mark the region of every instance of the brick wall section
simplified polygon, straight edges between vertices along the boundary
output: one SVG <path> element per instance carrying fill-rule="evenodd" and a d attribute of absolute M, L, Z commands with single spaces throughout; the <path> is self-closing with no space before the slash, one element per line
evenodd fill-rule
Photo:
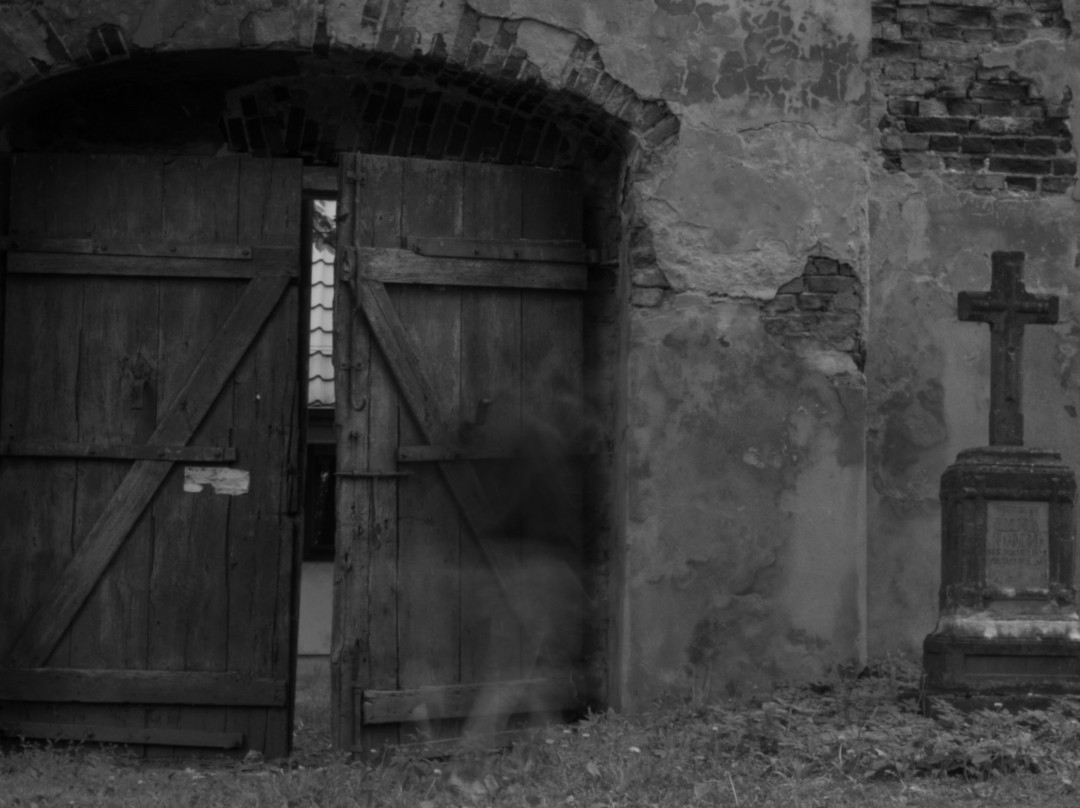
<path fill-rule="evenodd" d="M 933 171 L 957 187 L 979 192 L 1066 193 L 1075 181 L 1076 163 L 1068 121 L 1069 98 L 1043 99 L 1033 81 L 1005 67 L 985 67 L 980 57 L 994 48 L 1015 45 L 1037 34 L 1044 39 L 1063 41 L 1069 31 L 1061 0 L 873 0 L 873 75 L 885 102 L 885 113 L 879 122 L 881 152 L 887 170 L 914 173 Z"/>
<path fill-rule="evenodd" d="M 762 319 L 766 332 L 788 345 L 808 339 L 851 355 L 859 368 L 863 367 L 865 355 L 861 334 L 861 317 L 863 305 L 863 287 L 851 265 L 829 257 L 813 256 L 808 259 L 802 275 L 782 285 L 774 298 L 765 305 L 762 311 Z"/>

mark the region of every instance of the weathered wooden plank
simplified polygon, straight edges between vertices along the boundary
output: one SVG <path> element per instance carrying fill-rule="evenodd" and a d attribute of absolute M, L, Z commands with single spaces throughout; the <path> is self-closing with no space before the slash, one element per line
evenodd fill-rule
<path fill-rule="evenodd" d="M 288 699 L 286 680 L 263 678 L 232 672 L 183 672 L 148 670 L 102 670 L 47 668 L 0 669 L 0 691 L 5 701 L 77 702 L 83 703 L 174 704 L 243 706 L 285 706 Z"/>
<path fill-rule="evenodd" d="M 0 733 L 15 738 L 45 738 L 86 742 L 126 744 L 146 744 L 220 749 L 236 749 L 244 745 L 244 736 L 240 733 L 216 732 L 152 727 L 148 728 L 111 726 L 70 723 L 0 720 Z"/>
<path fill-rule="evenodd" d="M 230 503 L 228 525 L 227 601 L 222 609 L 228 624 L 228 666 L 257 675 L 287 680 L 292 679 L 296 639 L 293 632 L 294 591 L 299 591 L 299 543 L 293 541 L 301 413 L 300 373 L 302 348 L 299 340 L 299 286 L 290 285 L 259 337 L 235 370 L 232 433 L 243 458 L 253 471 L 249 494 Z M 274 245 L 299 244 L 302 207 L 300 161 L 248 160 L 240 162 L 238 239 L 242 242 Z M 229 709 L 225 729 L 244 732 L 247 741 L 271 757 L 287 755 L 291 738 L 291 701 L 280 710 Z"/>
<path fill-rule="evenodd" d="M 59 288 L 38 281 L 9 283 L 9 302 L 4 349 L 6 374 L 3 381 L 4 437 L 16 440 L 29 438 L 75 442 L 77 438 L 76 397 L 78 327 L 81 317 L 81 289 Z M 71 464 L 11 459 L 0 464 L 0 538 L 19 536 L 19 541 L 4 541 L 4 564 L 0 565 L 0 580 L 8 605 L 0 625 L 0 647 L 7 648 L 14 642 L 17 629 L 32 615 L 38 596 L 51 585 L 57 570 L 71 558 L 71 527 L 75 485 L 75 469 Z M 65 328 L 48 329 L 33 339 L 40 321 L 70 324 Z"/>
<path fill-rule="evenodd" d="M 44 253 L 8 252 L 8 270 L 11 274 L 183 278 L 202 278 L 243 279 L 276 275 L 295 277 L 299 276 L 298 250 L 293 248 L 254 248 L 254 260 L 237 261 L 222 258 L 148 257 L 108 255 L 69 255 L 58 253 Z"/>
<path fill-rule="evenodd" d="M 12 192 L 12 162 L 10 154 L 0 155 L 0 237 L 9 232 L 11 224 L 10 216 Z M 7 274 L 7 259 L 6 254 L 0 253 L 0 386 L 4 377 L 4 357 L 3 342 L 5 334 L 5 325 Z M 3 404 L 2 387 L 0 387 L 0 424 L 3 424 Z M 2 638 L 0 638 L 0 647 L 3 647 Z"/>
<path fill-rule="evenodd" d="M 528 240 L 510 236 L 503 239 L 478 237 L 468 238 L 408 238 L 409 247 L 417 254 L 429 257 L 463 258 L 512 262 L 533 262 L 551 264 L 565 263 L 579 265 L 586 263 L 587 255 L 584 244 L 574 241 L 550 241 Z M 515 206 L 520 217 L 520 185 L 514 183 L 515 194 L 492 199 L 509 203 L 513 206 L 500 217 L 501 221 L 514 222 Z M 494 195 L 499 184 L 507 184 L 507 178 L 493 179 L 494 172 L 484 172 L 480 176 L 492 177 L 490 191 Z M 465 168 L 470 174 L 474 168 L 470 165 Z M 507 169 L 507 175 L 512 176 L 511 169 Z M 485 164 L 476 164 L 477 168 Z"/>
<path fill-rule="evenodd" d="M 587 272 L 584 266 L 526 261 L 510 263 L 468 258 L 448 258 L 424 256 L 405 249 L 357 248 L 359 275 L 365 279 L 398 284 L 417 284 L 581 291 L 587 287 Z"/>
<path fill-rule="evenodd" d="M 50 253 L 107 256 L 130 256 L 192 259 L 197 258 L 251 261 L 260 251 L 264 257 L 285 251 L 268 249 L 261 247 L 257 250 L 250 245 L 230 243 L 165 242 L 127 238 L 123 235 L 111 236 L 99 230 L 95 238 L 51 238 L 13 235 L 5 237 L 0 236 L 0 250 L 23 253 Z M 110 171 L 122 170 L 123 166 L 109 165 Z"/>
<path fill-rule="evenodd" d="M 84 444 L 135 444 L 146 440 L 156 425 L 157 407 L 152 395 L 157 343 L 158 291 L 155 280 L 98 277 L 58 279 L 59 284 L 79 283 L 84 289 L 77 397 L 78 440 Z M 140 517 L 74 618 L 69 629 L 70 667 L 93 669 L 145 668 L 150 618 L 144 590 L 150 567 L 152 530 L 148 520 Z M 85 158 L 80 198 L 89 218 L 87 231 L 108 238 L 151 232 L 155 237 L 160 231 L 161 185 L 159 159 L 123 156 L 94 156 Z M 76 552 L 129 469 L 129 463 L 75 459 L 77 482 L 73 537 Z M 143 725 L 143 709 L 81 705 L 63 720 L 83 724 Z"/>
<path fill-rule="evenodd" d="M 469 423 L 463 436 L 479 454 L 484 447 L 501 448 L 505 460 L 472 466 L 492 504 L 502 503 L 518 488 L 516 463 L 511 461 L 521 435 L 521 310 L 522 290 L 474 288 L 462 292 L 462 417 L 478 421 L 477 402 L 491 402 L 483 412 L 482 423 Z M 462 662 L 461 678 L 465 681 L 509 680 L 521 677 L 521 627 L 475 541 L 463 543 L 461 604 Z M 471 163 L 465 166 L 463 234 L 481 240 L 520 242 L 522 202 L 521 169 Z M 516 565 L 520 540 L 517 526 L 497 516 L 490 542 L 500 564 Z M 504 271 L 514 271 L 502 263 Z"/>
<path fill-rule="evenodd" d="M 448 718 L 463 718 L 479 715 L 478 710 L 497 710 L 493 714 L 511 714 L 515 712 L 529 712 L 534 704 L 541 701 L 550 710 L 574 709 L 581 701 L 568 680 L 534 678 L 470 684 L 433 686 L 394 690 L 365 690 L 356 687 L 356 695 L 360 702 L 364 722 L 371 724 L 413 722 L 421 715 L 428 720 Z"/>
<path fill-rule="evenodd" d="M 338 749 L 351 749 L 354 743 L 361 743 L 360 732 L 353 715 L 352 689 L 356 681 L 369 682 L 369 650 L 368 633 L 370 610 L 367 600 L 370 544 L 365 540 L 370 533 L 371 480 L 339 477 L 336 482 L 335 503 L 336 531 L 335 542 L 333 608 L 330 657 L 332 702 L 331 736 Z M 352 316 L 335 316 L 334 320 L 335 420 L 338 425 L 337 464 L 344 468 L 364 468 L 367 464 L 369 350 L 365 330 Z M 370 211 L 356 209 L 356 156 L 342 154 L 340 168 L 343 192 L 338 202 L 338 220 L 334 311 L 349 312 L 352 305 L 349 292 L 341 282 L 341 264 L 346 248 L 359 240 L 370 245 Z"/>
<path fill-rule="evenodd" d="M 175 445 L 164 446 L 144 444 L 103 444 L 67 442 L 6 441 L 0 444 L 0 456 L 17 457 L 111 459 L 134 460 L 167 460 L 177 462 L 198 462 L 202 463 L 235 462 L 237 458 L 236 448 L 230 447 L 185 446 Z"/>
<path fill-rule="evenodd" d="M 168 482 L 155 496 L 152 509 L 155 528 L 154 560 L 149 582 L 150 607 L 157 617 L 149 639 L 148 665 L 150 669 L 220 671 L 228 669 L 228 624 L 225 615 L 228 602 L 228 516 L 236 497 L 184 493 L 180 479 L 181 469 L 174 467 Z M 166 162 L 163 168 L 163 241 L 238 242 L 240 160 L 189 158 Z M 244 287 L 241 281 L 209 283 L 194 279 L 163 280 L 163 305 L 159 329 L 159 406 L 162 410 L 179 395 L 201 352 L 212 343 Z M 236 367 L 250 346 L 251 338 L 205 405 L 204 417 L 191 427 L 190 441 L 212 445 L 231 443 L 235 396 L 233 380 Z M 147 726 L 218 732 L 225 730 L 225 712 L 197 707 L 164 707 L 148 710 Z M 150 749 L 148 756 L 175 754 L 175 749 Z"/>
<path fill-rule="evenodd" d="M 460 566 L 461 518 L 451 491 L 441 483 L 439 467 L 420 466 L 398 485 L 399 530 L 398 545 L 398 577 L 400 590 L 409 594 L 398 601 L 398 686 L 405 687 L 446 684 L 459 681 L 461 645 L 460 602 Z M 460 423 L 460 378 L 461 290 L 457 288 L 426 288 L 412 285 L 392 287 L 388 292 L 403 328 L 401 334 L 439 405 L 438 417 L 445 426 Z M 402 199 L 402 234 L 410 236 L 460 236 L 462 223 L 463 166 L 458 162 L 408 161 L 403 168 Z M 399 441 L 421 443 L 425 439 L 412 416 L 403 412 Z M 437 722 L 424 726 L 433 738 L 459 734 L 457 722 Z"/>
<path fill-rule="evenodd" d="M 585 601 L 582 577 L 583 530 L 583 484 L 580 450 L 584 423 L 582 297 L 546 292 L 533 292 L 523 298 L 523 433 L 525 450 L 521 464 L 522 478 L 517 502 L 527 549 L 522 563 L 526 574 L 543 575 L 550 599 L 545 609 L 532 612 L 533 623 L 523 640 L 523 670 L 534 675 L 543 675 L 553 664 L 561 669 L 578 667 L 582 662 Z"/>
<path fill-rule="evenodd" d="M 4 437 L 61 440 L 78 440 L 77 403 L 78 362 L 84 290 L 81 282 L 59 286 L 49 280 L 8 275 L 7 330 L 5 336 Z M 6 649 L 15 640 L 16 632 L 33 613 L 41 594 L 53 583 L 57 571 L 70 561 L 74 542 L 72 534 L 78 483 L 74 463 L 8 460 L 0 464 L 0 539 L 6 538 L 0 585 L 7 596 L 4 620 L 0 621 L 0 640 Z M 54 155 L 17 155 L 13 165 L 13 190 L 16 201 L 11 210 L 11 228 L 42 233 L 75 234 L 90 227 L 85 200 L 77 193 L 77 204 L 52 204 L 55 195 L 77 189 L 84 172 L 73 165 L 69 176 L 63 170 L 67 162 Z M 5 718 L 70 720 L 75 717 L 71 708 L 62 706 L 47 711 L 25 703 L 5 710 Z M 57 643 L 51 662 L 62 665 L 70 664 L 70 642 L 66 638 Z M 42 323 L 64 324 L 59 328 L 41 328 Z"/>
<path fill-rule="evenodd" d="M 361 655 L 359 671 L 367 673 L 362 682 L 370 687 L 392 688 L 398 685 L 399 665 L 400 571 L 398 561 L 400 535 L 399 484 L 395 479 L 371 480 L 365 503 L 368 521 L 365 531 L 360 537 L 365 545 L 358 556 L 363 562 L 359 569 L 365 615 L 367 647 L 358 649 Z M 363 397 L 357 402 L 367 408 L 366 432 L 360 435 L 369 468 L 391 468 L 403 421 L 407 416 L 391 370 L 373 340 L 371 334 L 361 320 L 353 325 L 357 356 L 366 357 L 367 368 L 358 368 Z M 358 158 L 357 191 L 362 214 L 358 220 L 357 242 L 381 248 L 400 244 L 402 219 L 403 163 L 390 158 L 363 156 Z M 383 726 L 363 730 L 362 735 L 372 749 L 401 739 L 398 726 Z M 355 311 L 355 304 L 350 301 L 340 311 Z M 358 709 L 354 714 L 355 725 L 360 726 Z"/>
<path fill-rule="evenodd" d="M 398 576 L 401 589 L 412 594 L 398 602 L 399 681 L 402 686 L 438 684 L 457 680 L 460 656 L 460 515 L 450 491 L 440 482 L 440 469 L 435 466 L 417 466 L 398 486 L 399 507 Z M 423 354 L 417 354 L 424 376 L 441 405 L 439 414 L 446 424 L 460 422 L 460 297 L 457 292 L 416 289 L 391 290 L 398 313 L 415 347 L 424 346 Z M 424 439 L 407 415 L 401 424 L 400 440 L 413 443 Z"/>
<path fill-rule="evenodd" d="M 164 480 L 173 464 L 166 461 L 136 461 L 72 560 L 60 575 L 20 634 L 8 655 L 9 664 L 18 667 L 34 667 L 40 665 L 59 639 L 125 538 L 132 525 Z M 225 324 L 211 342 L 192 374 L 163 416 L 150 440 L 154 443 L 185 442 L 209 410 L 223 385 L 278 302 L 287 284 L 287 278 L 272 277 L 252 281 Z"/>

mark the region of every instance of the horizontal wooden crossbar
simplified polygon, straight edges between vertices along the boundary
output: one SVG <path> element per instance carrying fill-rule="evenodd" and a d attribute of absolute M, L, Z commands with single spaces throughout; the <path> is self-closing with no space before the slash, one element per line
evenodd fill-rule
<path fill-rule="evenodd" d="M 0 734 L 18 738 L 45 738 L 86 742 L 182 746 L 224 749 L 233 749 L 241 747 L 245 740 L 242 732 L 217 732 L 163 728 L 148 728 L 8 720 L 0 720 Z"/>
<path fill-rule="evenodd" d="M 419 445 L 399 446 L 397 452 L 397 461 L 403 463 L 414 463 L 493 460 L 530 460 L 530 454 L 520 446 L 514 447 L 480 446 L 476 447 L 459 444 L 447 444 L 445 445 Z M 595 455 L 599 452 L 595 445 L 590 445 L 580 451 L 573 451 L 557 456 L 568 460 L 574 460 Z M 555 455 L 545 455 L 545 459 L 555 459 Z"/>
<path fill-rule="evenodd" d="M 0 250 L 19 252 L 176 258 L 208 258 L 245 261 L 251 261 L 255 252 L 252 246 L 223 243 L 164 242 L 79 238 L 43 238 L 10 236 L 0 238 Z"/>
<path fill-rule="evenodd" d="M 488 697 L 493 689 L 499 698 L 484 700 L 486 705 L 499 705 L 495 712 L 502 714 L 529 711 L 530 695 L 540 696 L 545 709 L 553 711 L 580 707 L 581 699 L 567 681 L 544 679 L 529 679 L 498 682 L 457 685 L 429 686 L 405 690 L 368 690 L 358 687 L 355 692 L 361 703 L 362 724 L 385 724 L 449 718 L 462 718 L 477 714 L 477 699 L 483 693 Z"/>
<path fill-rule="evenodd" d="M 424 445 L 400 446 L 397 451 L 397 458 L 399 462 L 441 462 L 461 460 L 504 460 L 520 456 L 520 451 L 514 448 L 480 447 L 472 447 L 459 444 L 434 446 Z"/>
<path fill-rule="evenodd" d="M 217 256 L 209 257 L 174 255 L 116 255 L 112 254 L 63 252 L 29 252 L 15 251 L 8 254 L 8 274 L 52 275 L 203 278 L 241 279 L 274 276 L 298 277 L 300 269 L 298 250 L 292 247 L 282 248 L 252 248 L 252 260 Z"/>
<path fill-rule="evenodd" d="M 0 456 L 21 457 L 100 459 L 122 459 L 168 460 L 182 462 L 212 463 L 217 462 L 234 462 L 237 458 L 236 448 L 228 447 L 179 446 L 109 444 L 93 444 L 69 442 L 44 442 L 8 441 L 0 444 Z"/>
<path fill-rule="evenodd" d="M 24 668 L 20 669 L 0 669 L 0 701 L 112 703 L 283 707 L 287 705 L 287 683 L 283 680 L 252 677 L 233 672 L 193 672 L 126 670 L 95 670 L 52 668 Z"/>
<path fill-rule="evenodd" d="M 405 249 L 360 247 L 356 249 L 361 279 L 389 283 L 417 284 L 582 291 L 587 288 L 587 272 L 584 266 L 538 261 L 520 261 L 510 264 L 503 262 L 477 258 L 424 256 Z"/>
<path fill-rule="evenodd" d="M 431 257 L 475 258 L 485 260 L 561 263 L 580 265 L 586 263 L 586 250 L 584 245 L 578 241 L 500 240 L 456 238 L 418 238 L 410 240 L 410 247 L 418 254 Z"/>

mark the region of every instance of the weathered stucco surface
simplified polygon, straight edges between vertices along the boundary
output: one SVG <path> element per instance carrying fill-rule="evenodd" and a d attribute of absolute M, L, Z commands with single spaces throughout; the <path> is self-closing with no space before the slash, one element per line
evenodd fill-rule
<path fill-rule="evenodd" d="M 1060 295 L 1060 324 L 1026 328 L 1024 347 L 1025 444 L 1057 450 L 1074 469 L 1080 468 L 1080 424 L 1077 419 L 1078 274 L 1077 191 L 1059 196 L 982 192 L 977 182 L 974 193 L 956 188 L 954 178 L 920 167 L 915 160 L 904 173 L 875 172 L 870 210 L 872 247 L 868 360 L 868 633 L 870 653 L 919 653 L 924 636 L 934 628 L 940 569 L 939 477 L 961 449 L 987 445 L 989 408 L 989 329 L 984 325 L 956 321 L 957 292 L 990 289 L 990 254 L 995 250 L 1026 251 L 1025 282 L 1030 291 Z M 989 71 L 1005 69 L 1010 81 L 1032 81 L 1031 96 L 1048 99 L 1046 110 L 1063 99 L 1072 132 L 1079 123 L 1075 106 L 1067 104 L 1077 86 L 1078 53 L 1074 38 L 1062 36 L 1062 27 L 1035 27 L 1017 34 L 1023 41 L 978 46 L 977 64 Z M 986 121 L 985 132 L 1025 133 L 1024 119 L 997 113 Z M 1042 5 L 1076 24 L 1077 2 Z M 887 100 L 877 93 L 873 100 L 873 120 L 880 119 Z"/>
<path fill-rule="evenodd" d="M 1025 281 L 1029 290 L 1061 296 L 1059 325 L 1026 328 L 1024 348 L 1025 444 L 1055 449 L 1075 468 L 1080 460 L 1080 426 L 1077 422 L 1078 377 L 1076 362 L 1078 328 L 1076 210 L 1072 199 L 1000 200 L 961 194 L 932 179 L 897 181 L 882 177 L 876 184 L 871 220 L 875 250 L 872 271 L 870 352 L 876 359 L 868 365 L 870 457 L 870 651 L 915 651 L 935 624 L 940 555 L 939 476 L 962 449 L 987 444 L 989 409 L 989 329 L 984 325 L 956 321 L 956 294 L 963 290 L 987 291 L 990 284 L 990 253 L 996 250 L 1026 251 Z"/>
<path fill-rule="evenodd" d="M 833 255 L 864 273 L 868 260 L 866 86 L 862 68 L 869 24 L 868 12 L 837 3 L 742 3 L 734 7 L 658 2 L 646 36 L 661 91 L 682 120 L 680 138 L 655 171 L 629 189 L 652 232 L 658 266 L 673 289 L 653 307 L 632 308 L 629 345 L 627 578 L 623 649 L 628 702 L 638 704 L 660 693 L 708 697 L 779 677 L 818 675 L 831 665 L 861 657 L 865 635 L 864 385 L 854 362 L 823 333 L 788 342 L 763 327 L 762 306 L 816 254 Z"/>
<path fill-rule="evenodd" d="M 764 330 L 756 303 L 682 292 L 662 308 L 641 310 L 631 334 L 629 511 L 630 689 L 632 699 L 655 695 L 657 685 L 681 689 L 691 683 L 697 695 L 740 689 L 751 683 L 795 673 L 820 674 L 828 664 L 858 653 L 862 637 L 863 389 L 855 376 L 832 377 L 790 352 Z"/>

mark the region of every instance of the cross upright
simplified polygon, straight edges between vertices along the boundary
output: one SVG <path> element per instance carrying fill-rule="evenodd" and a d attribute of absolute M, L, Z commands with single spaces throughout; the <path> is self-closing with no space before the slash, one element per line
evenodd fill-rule
<path fill-rule="evenodd" d="M 1023 269 L 1025 257 L 1024 252 L 993 252 L 992 257 L 992 279 L 990 292 L 960 292 L 958 296 L 958 320 L 989 323 L 991 331 L 991 384 L 990 445 L 1023 445 L 1022 382 L 1021 368 L 1023 332 L 1026 325 L 1057 323 L 1059 299 L 1055 296 L 1030 294 L 1023 285 Z"/>

